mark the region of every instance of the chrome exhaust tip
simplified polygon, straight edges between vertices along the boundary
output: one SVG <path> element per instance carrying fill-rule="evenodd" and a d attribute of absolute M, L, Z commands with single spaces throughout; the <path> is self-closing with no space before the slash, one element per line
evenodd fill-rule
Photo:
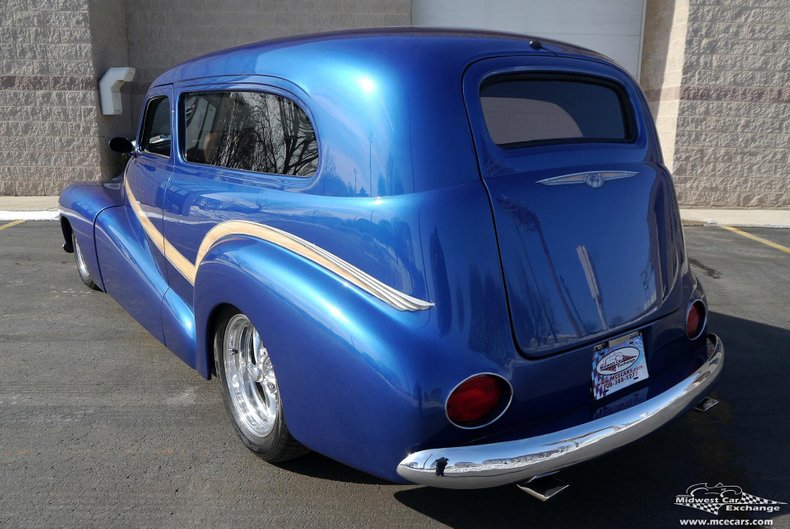
<path fill-rule="evenodd" d="M 703 413 L 708 411 L 720 402 L 714 398 L 706 397 L 701 401 L 694 407 L 694 411 Z"/>
<path fill-rule="evenodd" d="M 542 502 L 546 502 L 570 486 L 569 484 L 552 475 L 535 476 L 523 482 L 516 483 L 517 488 Z"/>

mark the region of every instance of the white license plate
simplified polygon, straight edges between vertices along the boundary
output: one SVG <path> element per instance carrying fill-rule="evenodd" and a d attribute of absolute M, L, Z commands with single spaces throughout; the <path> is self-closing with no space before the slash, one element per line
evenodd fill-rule
<path fill-rule="evenodd" d="M 641 332 L 635 332 L 597 345 L 594 350 L 592 365 L 592 385 L 593 395 L 596 400 L 600 399 L 649 377 L 646 362 L 643 340 Z"/>

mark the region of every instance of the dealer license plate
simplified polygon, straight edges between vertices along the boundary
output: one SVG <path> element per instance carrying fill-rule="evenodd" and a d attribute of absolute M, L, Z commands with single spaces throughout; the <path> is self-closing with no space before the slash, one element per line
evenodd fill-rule
<path fill-rule="evenodd" d="M 593 396 L 597 400 L 634 384 L 649 377 L 646 362 L 642 333 L 637 331 L 597 345 L 594 349 L 592 365 L 592 386 Z"/>

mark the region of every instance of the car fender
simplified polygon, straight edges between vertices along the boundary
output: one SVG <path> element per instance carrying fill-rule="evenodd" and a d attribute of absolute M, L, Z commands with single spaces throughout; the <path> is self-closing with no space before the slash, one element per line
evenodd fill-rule
<path fill-rule="evenodd" d="M 68 185 L 60 195 L 59 204 L 64 241 L 64 249 L 69 253 L 73 252 L 71 238 L 72 231 L 79 244 L 87 264 L 90 275 L 101 289 L 105 290 L 96 251 L 94 227 L 97 218 L 103 210 L 124 204 L 121 192 L 121 177 L 100 184 L 92 183 L 79 183 Z"/>
<path fill-rule="evenodd" d="M 201 260 L 196 276 L 194 301 L 198 349 L 198 370 L 206 377 L 212 368 L 213 316 L 220 307 L 230 304 L 251 318 L 270 354 L 278 379 L 287 423 L 294 437 L 310 448 L 349 465 L 392 480 L 401 481 L 394 471 L 397 462 L 412 448 L 448 430 L 444 409 L 445 393 L 472 370 L 492 368 L 484 356 L 469 353 L 468 360 L 460 361 L 457 350 L 441 338 L 432 310 L 398 310 L 323 267 L 281 247 L 252 237 L 236 235 L 220 240 Z"/>

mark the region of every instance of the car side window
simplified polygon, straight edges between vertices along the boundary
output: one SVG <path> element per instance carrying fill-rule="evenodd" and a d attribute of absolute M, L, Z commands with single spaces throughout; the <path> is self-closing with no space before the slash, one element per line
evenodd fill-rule
<path fill-rule="evenodd" d="M 190 162 L 272 174 L 308 177 L 316 173 L 318 161 L 318 147 L 314 129 L 306 113 L 295 103 L 289 99 L 273 93 L 242 91 L 206 92 L 184 94 L 182 98 L 182 123 L 184 134 L 184 158 Z"/>
<path fill-rule="evenodd" d="M 169 101 L 167 97 L 157 97 L 150 100 L 147 105 L 143 125 L 143 132 L 141 140 L 141 150 L 151 153 L 166 156 L 170 155 L 172 139 Z"/>

